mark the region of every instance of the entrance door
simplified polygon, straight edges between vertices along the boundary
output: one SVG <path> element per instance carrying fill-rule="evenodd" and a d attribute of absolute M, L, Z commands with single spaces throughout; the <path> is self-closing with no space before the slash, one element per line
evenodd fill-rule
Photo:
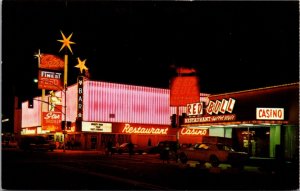
<path fill-rule="evenodd" d="M 117 135 L 113 134 L 101 134 L 101 146 L 104 147 L 106 146 L 108 142 L 114 143 L 113 144 L 114 147 L 115 143 L 115 136 Z"/>
<path fill-rule="evenodd" d="M 120 134 L 119 133 L 117 142 L 120 146 L 122 143 L 130 142 L 131 140 L 131 136 L 129 135 Z"/>
<path fill-rule="evenodd" d="M 270 132 L 270 128 L 268 127 L 258 127 L 254 128 L 239 128 L 233 129 L 232 134 L 233 144 L 233 148 L 238 151 L 242 151 L 247 152 L 250 156 L 263 157 L 269 157 L 269 150 L 270 136 L 269 138 Z"/>
<path fill-rule="evenodd" d="M 97 141 L 97 136 L 93 135 L 92 137 L 91 135 L 91 149 L 96 149 Z"/>

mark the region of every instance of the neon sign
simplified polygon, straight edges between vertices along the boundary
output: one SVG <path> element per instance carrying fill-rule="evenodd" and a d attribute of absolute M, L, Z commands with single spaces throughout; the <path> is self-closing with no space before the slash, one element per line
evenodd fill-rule
<path fill-rule="evenodd" d="M 199 115 L 203 114 L 203 104 L 202 102 L 200 103 L 187 104 L 187 115 Z"/>
<path fill-rule="evenodd" d="M 234 114 L 230 114 L 226 115 L 210 116 L 203 117 L 187 118 L 184 119 L 184 122 L 187 123 L 199 123 L 210 122 L 227 121 L 232 121 L 236 120 L 236 115 Z"/>
<path fill-rule="evenodd" d="M 125 126 L 122 131 L 122 133 L 126 133 L 139 134 L 167 134 L 168 128 L 157 128 L 149 127 L 151 128 L 139 127 L 131 127 L 130 124 L 125 124 Z"/>
<path fill-rule="evenodd" d="M 284 109 L 282 108 L 256 108 L 256 119 L 274 120 L 283 120 L 284 118 Z"/>
<path fill-rule="evenodd" d="M 39 70 L 38 77 L 38 87 L 39 89 L 56 90 L 61 90 L 63 89 L 62 78 L 63 77 L 62 72 L 58 71 L 56 72 L 52 71 L 48 71 L 43 69 L 44 70 Z"/>
<path fill-rule="evenodd" d="M 78 94 L 77 109 L 77 119 L 81 121 L 82 121 L 83 117 L 83 78 L 84 77 L 80 76 L 78 78 L 78 92 L 77 96 Z"/>
<path fill-rule="evenodd" d="M 183 135 L 199 135 L 206 136 L 208 133 L 208 129 L 200 129 L 192 128 L 194 129 L 188 128 L 182 128 L 180 132 L 182 136 Z"/>
<path fill-rule="evenodd" d="M 171 80 L 170 99 L 170 106 L 185 106 L 189 103 L 193 103 L 199 101 L 200 99 L 199 80 L 197 76 L 180 76 L 176 77 Z"/>
<path fill-rule="evenodd" d="M 23 135 L 32 134 L 36 134 L 36 129 L 34 128 L 24 128 L 26 129 L 22 129 L 21 134 Z"/>
<path fill-rule="evenodd" d="M 64 61 L 59 57 L 54 55 L 48 54 L 42 54 L 41 57 L 39 69 L 40 68 L 54 70 L 63 70 L 64 68 Z"/>
<path fill-rule="evenodd" d="M 51 112 L 42 112 L 43 116 L 42 126 L 42 130 L 55 131 L 60 129 L 61 125 L 61 114 L 62 116 L 61 112 L 53 112 L 49 111 Z"/>
<path fill-rule="evenodd" d="M 219 112 L 223 114 L 227 111 L 227 112 L 232 113 L 232 112 L 234 108 L 235 102 L 237 100 L 230 98 L 229 98 L 228 102 L 226 99 L 222 99 L 222 102 L 218 100 L 214 101 L 209 101 L 208 107 L 206 108 L 206 112 L 211 115 L 214 114 L 212 113 L 218 114 Z"/>

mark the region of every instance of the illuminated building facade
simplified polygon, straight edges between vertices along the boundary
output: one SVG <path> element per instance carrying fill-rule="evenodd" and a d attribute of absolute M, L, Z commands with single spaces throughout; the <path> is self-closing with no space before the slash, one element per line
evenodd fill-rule
<path fill-rule="evenodd" d="M 194 104 L 188 105 L 187 112 L 187 117 L 183 126 L 189 128 L 209 128 L 209 136 L 215 136 L 232 138 L 233 147 L 237 150 L 247 152 L 250 156 L 261 157 L 284 157 L 290 159 L 294 158 L 299 155 L 298 149 L 299 147 L 299 83 L 293 83 L 289 84 L 275 86 L 215 95 L 210 95 L 208 103 L 203 110 L 201 109 L 202 115 L 194 116 L 193 112 L 197 106 Z"/>
<path fill-rule="evenodd" d="M 179 115 L 185 112 L 186 116 L 181 124 L 180 128 L 172 128 L 170 116 L 176 113 L 176 108 L 170 105 L 170 90 L 166 89 L 136 86 L 104 82 L 84 80 L 82 86 L 77 84 L 68 87 L 67 96 L 67 121 L 72 122 L 66 140 L 74 140 L 79 149 L 97 149 L 102 147 L 109 141 L 120 144 L 129 141 L 142 145 L 154 145 L 163 140 L 177 140 L 181 143 L 192 143 L 201 142 L 204 136 L 215 136 L 232 138 L 232 143 L 235 149 L 248 152 L 250 156 L 265 157 L 274 157 L 281 155 L 287 158 L 293 158 L 298 155 L 299 137 L 299 83 L 295 83 L 216 95 L 200 93 L 200 103 L 191 103 L 186 106 L 179 107 Z M 22 134 L 51 134 L 58 143 L 64 141 L 61 125 L 54 131 L 41 126 L 41 108 L 38 96 L 34 102 L 34 108 L 28 108 L 27 101 L 22 104 Z M 62 98 L 61 103 L 65 102 L 61 92 L 57 90 L 56 95 Z"/>
<path fill-rule="evenodd" d="M 178 139 L 177 128 L 171 128 L 171 123 L 170 116 L 176 112 L 176 107 L 170 107 L 170 90 L 166 89 L 138 86 L 120 84 L 87 80 L 83 80 L 83 83 L 78 83 L 69 87 L 67 93 L 67 106 L 66 121 L 70 121 L 71 125 L 67 132 L 67 140 L 72 140 L 77 143 L 78 147 L 82 149 L 97 149 L 104 146 L 109 141 L 120 144 L 129 141 L 143 145 L 156 145 L 159 141 L 166 140 L 174 140 Z M 34 108 L 28 108 L 28 102 L 22 103 L 22 135 L 37 134 L 49 134 L 54 136 L 54 140 L 58 142 L 63 142 L 64 138 L 63 132 L 60 124 L 47 125 L 55 120 L 51 118 L 55 112 L 59 113 L 59 110 L 63 111 L 64 105 L 64 92 L 58 91 L 54 94 L 61 99 L 61 105 L 57 111 L 41 114 L 41 106 L 40 97 L 34 98 Z M 203 132 L 192 132 L 184 130 L 182 135 L 196 137 L 207 135 L 207 131 Z M 207 101 L 208 94 L 200 94 L 200 101 Z M 185 113 L 186 107 L 179 107 L 179 113 Z M 64 115 L 61 115 L 61 120 L 65 121 Z M 51 100 L 49 94 L 46 99 Z M 50 121 L 46 122 L 45 118 Z"/>

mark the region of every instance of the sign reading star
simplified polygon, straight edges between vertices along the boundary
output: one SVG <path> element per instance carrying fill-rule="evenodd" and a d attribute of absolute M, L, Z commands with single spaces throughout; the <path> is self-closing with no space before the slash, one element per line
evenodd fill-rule
<path fill-rule="evenodd" d="M 61 40 L 56 40 L 58 41 L 63 43 L 63 44 L 60 50 L 59 49 L 59 53 L 64 47 L 68 47 L 68 48 L 72 54 L 73 54 L 70 44 L 75 44 L 75 42 L 70 41 L 71 38 L 73 34 L 72 32 L 68 38 L 66 38 L 62 31 L 60 31 L 62 35 L 63 39 Z"/>
<path fill-rule="evenodd" d="M 83 61 L 82 62 L 78 56 L 77 60 L 78 58 L 78 63 L 75 67 L 79 68 L 81 73 L 82 73 L 83 70 L 88 70 L 88 69 L 85 65 L 86 59 Z"/>

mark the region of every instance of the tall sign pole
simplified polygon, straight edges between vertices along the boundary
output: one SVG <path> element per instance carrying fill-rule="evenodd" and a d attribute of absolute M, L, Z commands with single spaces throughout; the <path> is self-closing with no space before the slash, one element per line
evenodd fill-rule
<path fill-rule="evenodd" d="M 88 72 L 88 68 L 85 65 L 86 59 L 82 61 L 81 61 L 79 57 L 78 58 L 78 63 L 75 67 L 80 69 L 80 74 L 77 79 L 78 83 L 78 89 L 77 94 L 78 92 L 77 99 L 77 115 L 76 119 L 77 123 L 76 125 L 78 125 L 77 128 L 81 128 L 83 117 L 83 97 L 83 85 L 84 81 L 83 72 L 84 69 L 86 73 L 85 74 Z"/>
<path fill-rule="evenodd" d="M 67 120 L 66 115 L 67 109 L 66 111 L 67 103 L 67 92 L 66 94 L 67 88 L 67 81 L 68 63 L 68 57 L 67 53 L 65 53 L 64 60 L 64 90 L 65 96 L 64 103 L 64 122 L 65 120 L 64 127 L 64 144 L 63 151 L 65 152 L 66 143 L 67 127 Z M 63 38 L 62 40 L 58 40 L 58 41 L 64 43 L 59 51 L 59 52 L 65 47 L 69 49 L 72 54 L 73 54 L 70 44 L 75 44 L 75 42 L 71 42 L 70 40 L 73 34 L 73 33 L 70 34 L 68 38 L 67 39 L 61 30 L 61 34 Z"/>
<path fill-rule="evenodd" d="M 42 96 L 41 100 L 42 98 L 41 107 L 41 126 L 42 128 L 43 118 L 43 108 L 44 104 L 43 104 L 45 97 L 45 89 L 42 89 Z M 38 60 L 38 68 L 40 68 L 41 58 L 42 54 L 40 53 L 40 49 L 38 49 L 38 53 L 34 55 Z"/>

